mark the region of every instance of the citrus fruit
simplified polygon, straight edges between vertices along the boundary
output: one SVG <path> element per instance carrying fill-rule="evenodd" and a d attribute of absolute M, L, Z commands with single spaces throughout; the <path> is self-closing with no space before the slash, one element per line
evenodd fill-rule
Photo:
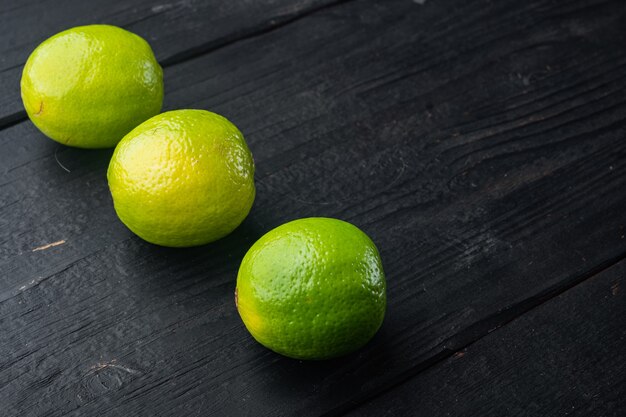
<path fill-rule="evenodd" d="M 115 209 L 122 222 L 137 235 L 149 242 L 163 246 L 182 247 L 200 245 L 214 241 L 230 233 L 241 223 L 250 211 L 255 195 L 253 158 L 240 131 L 224 117 L 204 110 L 177 110 L 160 114 L 139 125 L 123 138 L 114 151 L 107 174 Z"/>
<path fill-rule="evenodd" d="M 360 348 L 370 340 L 382 324 L 386 306 L 386 284 L 379 254 L 376 247 L 366 234 L 350 223 L 330 218 L 305 218 L 286 223 L 272 230 L 259 239 L 245 255 L 238 273 L 235 300 L 241 318 L 253 337 L 264 346 L 280 354 L 297 359 L 325 359 L 340 356 Z"/>
<path fill-rule="evenodd" d="M 139 36 L 118 27 L 106 25 L 90 25 L 77 27 L 61 32 L 46 40 L 35 49 L 26 62 L 21 79 L 21 89 L 23 104 L 30 119 L 44 134 L 56 141 L 66 145 L 83 148 L 103 148 L 112 147 L 135 126 L 158 113 L 161 109 L 163 97 L 163 84 L 162 71 L 148 43 Z"/>

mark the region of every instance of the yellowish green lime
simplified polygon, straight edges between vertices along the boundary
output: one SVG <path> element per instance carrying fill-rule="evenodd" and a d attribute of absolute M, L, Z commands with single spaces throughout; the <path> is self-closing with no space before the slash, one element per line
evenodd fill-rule
<path fill-rule="evenodd" d="M 260 238 L 246 254 L 239 269 L 235 299 L 239 313 L 246 327 L 257 341 L 275 352 L 297 359 L 326 359 L 346 354 L 360 348 L 372 338 L 382 324 L 386 306 L 386 284 L 379 254 L 376 247 L 366 234 L 352 224 L 340 220 L 327 218 L 305 218 L 281 225 Z"/>
<path fill-rule="evenodd" d="M 205 244 L 221 238 L 233 231 L 245 218 L 251 209 L 255 195 L 253 158 L 240 131 L 224 117 L 204 110 L 176 110 L 157 115 L 138 126 L 125 136 L 115 149 L 107 174 L 116 212 L 123 223 L 136 234 L 147 241 L 159 245 L 175 247 L 185 247 Z"/>
<path fill-rule="evenodd" d="M 66 145 L 83 148 L 105 148 L 115 146 L 126 133 L 145 120 L 159 113 L 163 99 L 163 82 L 162 71 L 148 43 L 139 36 L 120 28 L 107 25 L 91 25 L 73 28 L 54 35 L 39 45 L 29 57 L 24 68 L 21 81 L 22 99 L 29 118 L 46 135 L 56 141 Z"/>

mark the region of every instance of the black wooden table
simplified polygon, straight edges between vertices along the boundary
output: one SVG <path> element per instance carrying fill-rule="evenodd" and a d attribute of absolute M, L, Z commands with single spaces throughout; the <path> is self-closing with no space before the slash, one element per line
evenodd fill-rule
<path fill-rule="evenodd" d="M 0 0 L 0 416 L 363 416 L 625 416 L 626 410 L 626 3 L 622 0 L 473 0 L 247 0 L 19 1 Z M 257 163 L 257 198 L 250 216 L 232 235 L 212 245 L 182 250 L 152 246 L 130 233 L 115 217 L 104 174 L 112 151 L 86 151 L 64 147 L 44 138 L 26 118 L 18 88 L 23 62 L 38 43 L 62 29 L 93 22 L 120 25 L 148 39 L 165 70 L 165 109 L 205 108 L 227 116 L 243 130 Z M 362 350 L 343 358 L 322 362 L 302 362 L 281 357 L 255 343 L 240 321 L 233 300 L 236 273 L 243 254 L 260 235 L 288 220 L 309 216 L 339 217 L 357 225 L 372 237 L 380 249 L 388 280 L 388 312 L 380 333 Z"/>

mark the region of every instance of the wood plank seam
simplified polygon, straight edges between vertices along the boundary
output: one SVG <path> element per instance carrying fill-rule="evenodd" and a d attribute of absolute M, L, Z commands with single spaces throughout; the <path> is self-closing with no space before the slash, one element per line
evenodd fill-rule
<path fill-rule="evenodd" d="M 356 0 L 338 0 L 334 2 L 316 7 L 311 8 L 300 13 L 288 14 L 272 20 L 268 21 L 265 25 L 261 25 L 253 30 L 232 34 L 219 39 L 202 44 L 188 50 L 184 50 L 165 59 L 160 63 L 164 67 L 169 67 L 224 48 L 242 41 L 254 38 L 274 31 L 319 12 L 336 7 L 344 3 L 355 1 Z"/>
<path fill-rule="evenodd" d="M 311 8 L 300 13 L 287 14 L 263 23 L 256 28 L 246 31 L 234 33 L 180 52 L 164 59 L 159 63 L 163 68 L 167 68 L 219 50 L 242 41 L 248 40 L 274 31 L 319 12 L 335 7 L 344 3 L 355 1 L 356 0 L 338 0 L 334 2 L 316 7 Z M 28 120 L 26 112 L 23 110 L 0 118 L 0 131 L 22 122 Z M 131 25 L 143 20 L 157 16 L 158 15 L 150 15 L 140 20 L 132 22 L 125 26 Z M 7 71 L 22 66 L 22 64 L 5 69 Z"/>
<path fill-rule="evenodd" d="M 592 268 L 569 281 L 545 290 L 535 296 L 512 305 L 508 308 L 485 318 L 458 332 L 454 337 L 443 342 L 441 350 L 399 376 L 394 382 L 383 388 L 368 392 L 363 395 L 357 400 L 324 413 L 321 417 L 327 417 L 342 416 L 357 408 L 366 402 L 373 400 L 401 385 L 410 379 L 415 377 L 424 371 L 435 366 L 462 351 L 491 333 L 507 325 L 532 310 L 539 307 L 566 292 L 609 269 L 620 262 L 626 259 L 626 252 L 623 253 Z M 462 336 L 468 333 L 467 340 Z"/>
<path fill-rule="evenodd" d="M 28 120 L 25 110 L 20 111 L 0 118 L 0 131 L 6 129 L 23 122 Z"/>

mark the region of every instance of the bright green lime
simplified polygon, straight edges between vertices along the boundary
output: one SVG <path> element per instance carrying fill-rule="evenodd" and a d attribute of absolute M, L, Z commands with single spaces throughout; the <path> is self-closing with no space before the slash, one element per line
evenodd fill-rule
<path fill-rule="evenodd" d="M 178 110 L 163 113 L 144 122 L 123 138 L 116 148 L 110 163 L 107 174 L 116 212 L 124 224 L 145 240 L 163 246 L 182 247 L 200 245 L 214 241 L 230 233 L 244 220 L 251 208 L 255 195 L 253 158 L 240 131 L 224 117 L 204 110 Z"/>
<path fill-rule="evenodd" d="M 83 148 L 105 148 L 115 146 L 123 136 L 140 123 L 160 112 L 163 99 L 163 82 L 162 71 L 148 43 L 139 36 L 120 28 L 107 25 L 91 25 L 72 28 L 51 37 L 38 46 L 28 59 L 24 68 L 21 81 L 22 100 L 28 115 L 34 124 L 46 135 L 56 141 L 66 145 Z"/>
<path fill-rule="evenodd" d="M 366 234 L 351 224 L 340 220 L 327 218 L 307 218 L 289 222 L 274 229 L 259 239 L 246 254 L 239 270 L 235 299 L 239 313 L 246 327 L 257 341 L 275 352 L 297 359 L 324 359 L 339 356 L 360 348 L 370 340 L 382 324 L 386 306 L 386 284 L 379 254 L 376 247 Z"/>

